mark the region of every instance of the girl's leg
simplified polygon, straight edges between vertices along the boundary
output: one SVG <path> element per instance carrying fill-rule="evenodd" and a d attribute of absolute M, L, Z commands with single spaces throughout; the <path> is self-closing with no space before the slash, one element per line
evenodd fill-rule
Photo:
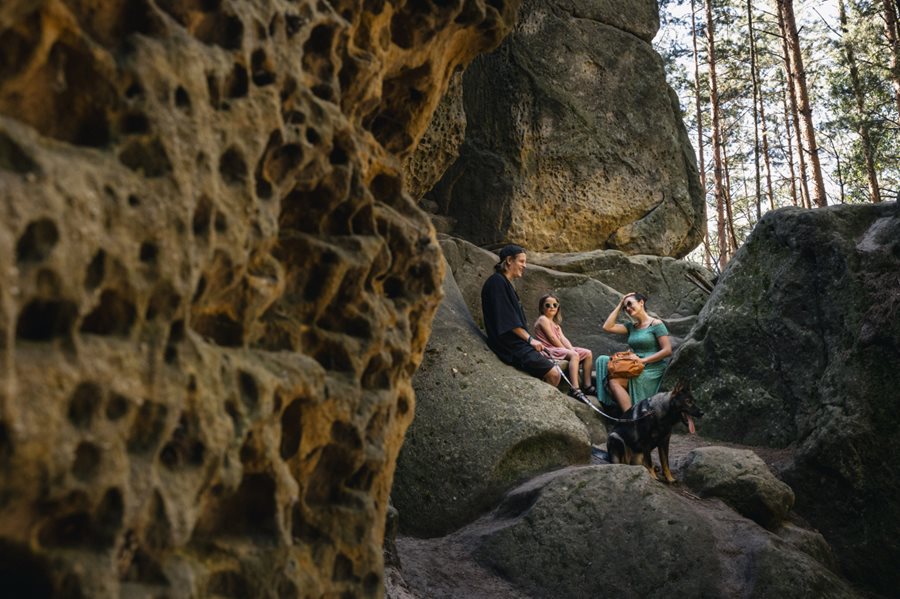
<path fill-rule="evenodd" d="M 591 377 L 592 373 L 593 357 L 591 352 L 588 352 L 582 361 L 583 375 L 582 387 L 587 388 L 591 387 Z"/>
<path fill-rule="evenodd" d="M 568 353 L 567 358 L 569 362 L 569 375 L 573 389 L 577 389 L 580 388 L 578 376 L 579 366 L 579 362 L 578 353 L 571 349 Z"/>
<path fill-rule="evenodd" d="M 612 395 L 624 413 L 626 411 L 631 408 L 632 402 L 627 390 L 628 380 L 623 378 L 613 378 L 609 380 L 609 387 Z"/>

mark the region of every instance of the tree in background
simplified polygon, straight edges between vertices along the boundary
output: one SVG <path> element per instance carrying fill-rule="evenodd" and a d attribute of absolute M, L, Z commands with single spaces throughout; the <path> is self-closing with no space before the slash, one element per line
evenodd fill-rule
<path fill-rule="evenodd" d="M 763 2 L 735 0 L 661 0 L 663 29 L 655 43 L 667 61 L 667 72 L 685 107 L 692 107 L 683 116 L 696 147 L 711 221 L 705 250 L 723 265 L 765 211 L 787 205 L 811 207 L 832 203 L 896 199 L 900 185 L 900 85 L 897 10 L 900 0 L 770 0 Z M 663 51 L 662 46 L 680 44 L 680 52 Z M 844 28 L 840 21 L 841 3 L 845 11 Z M 705 35 L 708 43 L 701 45 L 694 40 Z M 696 13 L 706 9 L 705 20 Z"/>

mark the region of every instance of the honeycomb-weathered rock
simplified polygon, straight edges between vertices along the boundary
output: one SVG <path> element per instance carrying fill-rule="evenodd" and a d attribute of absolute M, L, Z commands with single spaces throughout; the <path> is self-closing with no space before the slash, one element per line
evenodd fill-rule
<path fill-rule="evenodd" d="M 120 597 L 349 597 L 381 595 L 384 519 L 396 456 L 415 407 L 410 378 L 422 356 L 444 271 L 433 229 L 403 188 L 398 159 L 413 150 L 456 67 L 497 44 L 511 23 L 519 1 L 287 0 L 45 0 L 4 2 L 0 8 L 0 366 L 0 560 L 5 592 L 13 596 Z"/>

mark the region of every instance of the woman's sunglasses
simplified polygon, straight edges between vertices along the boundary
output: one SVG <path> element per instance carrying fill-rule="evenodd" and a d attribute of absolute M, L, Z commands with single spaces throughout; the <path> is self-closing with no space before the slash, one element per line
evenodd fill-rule
<path fill-rule="evenodd" d="M 625 308 L 631 308 L 637 305 L 637 302 L 632 301 L 630 302 L 625 302 L 624 305 Z"/>
<path fill-rule="evenodd" d="M 544 304 L 544 308 L 547 309 L 556 308 L 560 307 L 558 303 L 554 303 L 548 302 Z"/>

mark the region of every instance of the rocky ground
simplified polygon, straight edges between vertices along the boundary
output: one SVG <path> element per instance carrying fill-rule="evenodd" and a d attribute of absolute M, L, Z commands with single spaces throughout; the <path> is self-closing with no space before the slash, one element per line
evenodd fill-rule
<path fill-rule="evenodd" d="M 471 598 L 514 599 L 530 597 L 528 592 L 513 585 L 498 572 L 479 563 L 474 555 L 483 538 L 502 525 L 487 516 L 461 530 L 443 537 L 425 539 L 403 536 L 396 538 L 401 568 L 388 566 L 385 573 L 386 595 L 389 599 L 446 599 Z M 699 447 L 720 446 L 753 450 L 773 472 L 778 472 L 791 460 L 792 450 L 760 447 L 750 447 L 710 440 L 700 435 L 675 434 L 672 438 L 670 453 L 673 468 L 678 476 L 678 466 L 691 451 Z M 717 515 L 730 510 L 717 498 L 702 498 L 693 493 L 681 481 L 669 486 L 657 483 L 663 487 L 695 504 L 698 510 Z M 610 575 L 611 570 L 598 563 L 595 571 L 599 577 Z M 608 463 L 595 456 L 591 459 L 591 465 L 603 465 Z M 791 518 L 797 522 L 800 518 L 792 513 Z M 654 451 L 654 462 L 658 464 L 658 457 Z"/>

